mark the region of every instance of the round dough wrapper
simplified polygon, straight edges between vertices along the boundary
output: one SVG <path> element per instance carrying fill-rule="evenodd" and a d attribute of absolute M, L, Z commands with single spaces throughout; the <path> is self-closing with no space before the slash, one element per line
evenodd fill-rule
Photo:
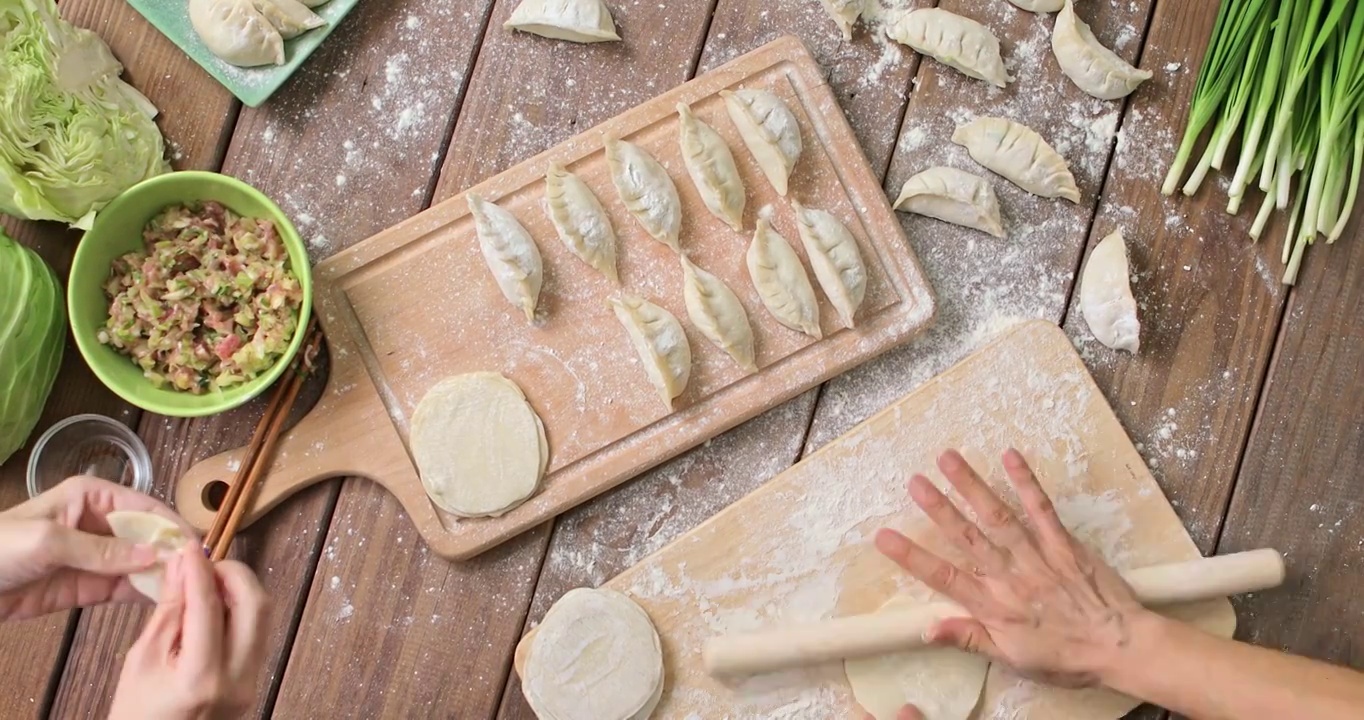
<path fill-rule="evenodd" d="M 984 687 L 989 665 L 988 659 L 952 648 L 925 648 L 903 653 L 845 661 L 845 671 L 855 699 L 862 708 L 879 720 L 895 720 L 898 712 L 905 704 L 914 704 L 928 720 L 967 720 L 978 703 Z M 910 609 L 919 604 L 905 598 L 893 598 L 877 612 L 886 612 Z"/>
<path fill-rule="evenodd" d="M 646 720 L 660 701 L 664 682 L 661 642 L 647 614 L 627 596 L 611 590 L 578 588 L 567 593 L 554 604 L 539 627 L 526 660 L 522 687 L 527 700 L 540 720 Z"/>
<path fill-rule="evenodd" d="M 548 461 L 548 447 L 541 421 L 517 385 L 498 373 L 480 372 L 446 378 L 430 389 L 418 404 L 411 423 L 410 446 L 423 485 L 429 497 L 440 508 L 461 517 L 499 516 L 522 503 L 537 491 Z"/>
<path fill-rule="evenodd" d="M 178 551 L 192 540 L 177 524 L 166 518 L 152 513 L 133 511 L 112 511 L 105 517 L 116 537 L 142 544 L 150 544 L 169 551 Z M 164 575 L 164 566 L 159 563 L 150 569 L 129 575 L 128 579 L 133 588 L 155 602 L 160 602 L 160 591 Z"/>

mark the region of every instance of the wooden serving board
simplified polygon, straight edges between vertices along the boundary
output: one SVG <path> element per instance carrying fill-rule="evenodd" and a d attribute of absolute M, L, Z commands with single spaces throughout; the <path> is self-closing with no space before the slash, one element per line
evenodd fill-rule
<path fill-rule="evenodd" d="M 819 66 L 797 39 L 787 37 L 766 45 L 471 188 L 512 212 L 537 240 L 547 274 L 533 325 L 501 296 L 483 260 L 463 195 L 447 201 L 318 264 L 315 303 L 331 349 L 331 374 L 322 401 L 281 442 L 270 473 L 255 500 L 248 523 L 310 483 L 336 476 L 368 476 L 397 497 L 430 547 L 447 558 L 467 558 L 528 529 L 914 336 L 933 319 L 932 291 Z M 840 330 L 833 309 L 821 295 L 823 340 L 815 341 L 779 325 L 761 305 L 743 260 L 759 210 L 770 205 L 775 227 L 801 251 L 791 208 L 764 178 L 727 114 L 719 91 L 746 87 L 770 89 L 784 99 L 799 119 L 805 149 L 792 176 L 791 198 L 836 214 L 857 238 L 870 278 L 855 330 Z M 551 452 L 547 476 L 539 494 L 501 518 L 459 519 L 436 509 L 425 494 L 407 450 L 408 421 L 424 393 L 443 377 L 474 371 L 499 371 L 518 383 L 544 422 Z M 606 300 L 619 289 L 567 252 L 542 209 L 544 171 L 555 160 L 581 176 L 603 201 L 618 235 L 622 286 L 666 306 L 686 324 L 694 358 L 691 382 L 671 411 L 658 397 Z M 760 372 L 749 377 L 686 322 L 680 263 L 672 251 L 649 237 L 621 203 L 610 181 L 601 141 L 610 134 L 640 144 L 666 165 L 684 204 L 681 245 L 692 261 L 721 277 L 739 294 L 754 326 Z M 728 141 L 747 187 L 744 234 L 736 233 L 706 210 L 680 159 L 675 104 L 685 102 Z M 213 516 L 204 499 L 210 483 L 230 481 L 241 453 L 233 450 L 194 465 L 176 487 L 176 507 L 195 527 L 207 528 Z"/>
<path fill-rule="evenodd" d="M 936 471 L 935 458 L 943 449 L 957 447 L 1003 496 L 1012 499 L 998 456 L 1010 445 L 1025 453 L 1070 530 L 1120 570 L 1196 558 L 1200 554 L 1063 332 L 1046 321 L 1031 321 L 1015 329 L 796 465 L 686 535 L 606 583 L 636 600 L 652 618 L 662 640 L 667 679 L 655 720 L 694 718 L 851 718 L 852 701 L 841 663 L 755 677 L 728 686 L 704 674 L 700 651 L 706 638 L 873 611 L 897 593 L 928 602 L 933 593 L 874 550 L 871 536 L 880 527 L 896 527 L 948 558 L 957 556 L 907 497 L 904 486 L 911 472 L 924 472 L 946 490 L 946 480 Z M 1138 704 L 1135 700 L 1105 691 L 1046 689 L 992 666 L 976 719 L 1095 720 L 1120 717 Z M 1170 613 L 1229 637 L 1236 617 L 1229 601 L 1222 599 L 1168 609 Z M 516 648 L 516 669 L 521 674 L 534 637 L 532 630 Z"/>

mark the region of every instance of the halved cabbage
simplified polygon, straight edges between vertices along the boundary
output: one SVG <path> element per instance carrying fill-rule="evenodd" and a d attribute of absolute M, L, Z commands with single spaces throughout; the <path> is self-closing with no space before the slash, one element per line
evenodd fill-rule
<path fill-rule="evenodd" d="M 31 219 L 58 220 L 87 230 L 96 212 L 132 184 L 170 170 L 164 156 L 164 141 L 153 119 L 158 111 L 146 97 L 118 77 L 123 68 L 97 34 L 63 21 L 53 0 L 0 0 L 0 211 Z"/>

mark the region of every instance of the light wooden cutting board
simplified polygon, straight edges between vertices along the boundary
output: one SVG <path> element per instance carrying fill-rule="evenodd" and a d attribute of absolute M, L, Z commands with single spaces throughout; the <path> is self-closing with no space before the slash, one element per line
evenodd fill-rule
<path fill-rule="evenodd" d="M 706 637 L 874 611 L 896 593 L 927 601 L 932 593 L 874 550 L 871 536 L 881 526 L 899 529 L 948 557 L 955 556 L 904 493 L 909 474 L 922 471 L 946 489 L 933 461 L 944 448 L 958 448 L 1002 495 L 1012 500 L 998 455 L 1011 445 L 1026 455 L 1070 530 L 1120 570 L 1196 558 L 1198 550 L 1064 334 L 1050 322 L 1032 321 L 1021 325 L 793 467 L 678 540 L 606 583 L 636 600 L 650 615 L 662 640 L 667 680 L 655 719 L 718 718 L 791 719 L 851 717 L 852 701 L 840 663 L 753 678 L 727 686 L 704 674 L 700 652 Z M 992 666 L 976 718 L 1004 720 L 1102 720 L 1121 717 L 1138 702 L 1103 690 L 1073 691 L 1044 688 Z M 1170 613 L 1229 637 L 1235 628 L 1232 604 L 1221 599 L 1169 609 Z M 535 636 L 532 630 L 517 647 L 516 668 L 521 673 Z"/>
<path fill-rule="evenodd" d="M 316 267 L 316 308 L 327 335 L 332 365 L 328 387 L 315 409 L 285 437 L 248 518 L 249 523 L 299 489 L 332 476 L 366 476 L 396 495 L 431 549 L 447 558 L 467 558 L 536 525 L 912 337 L 931 321 L 934 307 L 930 288 L 821 70 L 797 38 L 782 38 L 619 116 L 471 189 L 511 211 L 536 239 L 547 271 L 534 325 L 500 295 L 483 260 L 462 194 L 338 254 Z M 743 261 L 760 208 L 771 206 L 775 227 L 801 251 L 792 210 L 764 178 L 723 107 L 721 89 L 767 88 L 784 99 L 799 119 L 805 149 L 792 176 L 791 198 L 834 213 L 854 233 L 869 271 L 868 291 L 854 331 L 841 330 L 831 306 L 821 297 L 823 340 L 815 341 L 779 325 L 761 305 Z M 426 496 L 407 451 L 408 420 L 425 392 L 443 377 L 474 371 L 499 371 L 518 383 L 545 424 L 550 450 L 549 470 L 540 494 L 501 518 L 459 519 L 437 510 Z M 690 384 L 671 412 L 658 398 L 606 299 L 619 290 L 568 252 L 542 209 L 544 172 L 553 160 L 581 175 L 603 201 L 618 235 L 623 286 L 668 308 L 687 325 L 694 361 Z M 681 246 L 694 262 L 724 279 L 741 297 L 754 327 L 760 372 L 749 377 L 691 327 L 682 301 L 682 272 L 674 252 L 649 237 L 622 205 L 609 178 L 601 141 L 610 134 L 641 144 L 664 164 L 678 189 L 684 207 Z M 675 104 L 685 102 L 728 141 L 747 187 L 744 233 L 736 233 L 707 212 L 680 158 Z M 232 479 L 241 453 L 233 450 L 196 464 L 177 484 L 176 509 L 201 530 L 213 521 L 206 491 Z"/>

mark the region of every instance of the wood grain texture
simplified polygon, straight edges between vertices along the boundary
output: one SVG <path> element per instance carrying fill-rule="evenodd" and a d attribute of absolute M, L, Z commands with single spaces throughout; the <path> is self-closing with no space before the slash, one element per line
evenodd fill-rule
<path fill-rule="evenodd" d="M 1359 639 L 1364 636 L 1364 616 L 1360 612 L 1361 570 L 1364 566 L 1364 512 L 1359 492 L 1364 462 L 1364 328 L 1359 322 L 1364 306 L 1364 212 L 1356 211 L 1351 232 L 1332 246 L 1318 245 L 1309 250 L 1297 288 L 1293 290 L 1218 546 L 1219 553 L 1259 543 L 1273 545 L 1286 553 L 1290 575 L 1286 588 L 1244 598 L 1236 604 L 1244 622 L 1241 638 L 1256 643 L 1364 669 Z"/>
<path fill-rule="evenodd" d="M 573 587 L 598 586 L 768 480 L 798 459 L 817 395 L 813 390 L 739 427 L 557 520 L 529 612 L 528 625 L 538 622 L 554 601 Z M 851 45 L 844 42 L 817 2 L 769 4 L 721 0 L 713 13 L 698 72 L 714 67 L 785 34 L 796 34 L 825 69 L 831 85 L 875 173 L 884 174 L 895 138 L 895 124 L 886 118 L 899 118 L 906 100 L 905 91 L 918 57 L 891 47 L 895 62 L 873 79 L 865 70 L 887 51 L 862 30 Z M 519 677 L 510 673 L 498 718 L 530 720 L 534 717 L 520 690 Z"/>
<path fill-rule="evenodd" d="M 60 5 L 64 17 L 75 24 L 96 31 L 105 41 L 125 67 L 123 78 L 137 87 L 162 111 L 157 121 L 167 140 L 173 164 L 180 168 L 216 168 L 224 123 L 217 119 L 229 114 L 234 104 L 223 91 L 121 0 L 66 0 Z M 20 718 L 44 715 L 62 683 L 67 651 L 67 634 L 82 613 L 62 613 L 18 624 L 0 626 L 0 671 L 9 689 L 0 700 L 0 716 Z M 141 412 L 117 398 L 94 378 L 69 337 L 61 369 L 32 441 L 53 422 L 78 413 L 99 413 L 135 426 Z M 80 234 L 53 223 L 32 223 L 6 219 L 5 227 L 19 241 L 36 249 L 64 281 Z M 0 507 L 9 507 L 27 499 L 24 477 L 28 454 L 23 450 L 0 468 Z M 86 634 L 77 630 L 72 643 L 79 644 Z M 111 663 L 116 673 L 119 663 Z"/>
<path fill-rule="evenodd" d="M 386 492 L 366 481 L 348 481 L 340 496 L 275 710 L 279 717 L 304 717 L 323 706 L 338 717 L 493 716 L 549 536 L 546 525 L 468 562 L 451 563 L 435 556 L 418 540 L 410 521 Z M 652 2 L 614 5 L 613 14 L 625 42 L 580 46 L 506 31 L 500 28 L 516 3 L 503 1 L 495 7 L 469 85 L 468 97 L 455 125 L 434 198 L 437 202 L 689 78 L 708 10 L 703 3 L 668 8 Z"/>
<path fill-rule="evenodd" d="M 240 113 L 221 171 L 245 180 L 273 198 L 295 220 L 315 260 L 422 209 L 475 48 L 482 15 L 415 2 L 365 5 L 355 11 L 271 104 Z M 270 653 L 258 679 L 255 714 L 265 713 L 279 683 L 337 490 L 336 484 L 306 493 L 236 540 L 232 554 L 255 568 L 275 604 L 268 629 Z M 130 610 L 110 608 L 91 612 L 78 631 L 56 710 L 60 716 L 103 716 L 120 666 L 106 659 L 124 651 L 135 640 L 140 623 L 129 619 Z M 200 421 L 146 417 L 140 430 L 155 460 L 160 493 L 195 460 L 246 443 L 265 405 L 263 398 L 234 411 Z M 196 66 L 193 71 L 212 89 L 184 95 L 179 117 L 196 117 L 196 100 L 224 91 Z M 198 115 L 205 122 L 229 123 L 233 118 L 221 111 L 215 115 Z M 368 193 L 372 201 L 356 203 L 353 198 Z M 339 177 L 354 181 L 350 191 Z"/>
<path fill-rule="evenodd" d="M 1043 318 L 1059 324 L 1064 315 L 1079 254 L 1083 248 L 1125 104 L 1095 100 L 1082 92 L 1062 74 L 1050 52 L 1051 16 L 1028 13 L 1004 2 L 975 3 L 947 0 L 940 7 L 987 24 L 1002 41 L 1003 55 L 1016 80 L 1003 90 L 970 78 L 931 59 L 921 61 L 891 162 L 885 191 L 893 198 L 907 178 L 933 166 L 948 165 L 981 175 L 991 182 L 999 196 L 1009 237 L 1002 239 L 921 216 L 901 213 L 902 223 L 937 293 L 939 314 L 933 328 L 913 342 L 825 385 L 807 443 L 807 454 L 956 362 L 1003 329 L 1027 318 Z M 957 126 L 979 116 L 1004 116 L 1033 128 L 1067 159 L 1081 191 L 1080 204 L 1035 197 L 976 164 L 950 137 Z M 1090 4 L 1082 14 L 1100 38 L 1129 60 L 1136 57 L 1151 2 Z"/>

